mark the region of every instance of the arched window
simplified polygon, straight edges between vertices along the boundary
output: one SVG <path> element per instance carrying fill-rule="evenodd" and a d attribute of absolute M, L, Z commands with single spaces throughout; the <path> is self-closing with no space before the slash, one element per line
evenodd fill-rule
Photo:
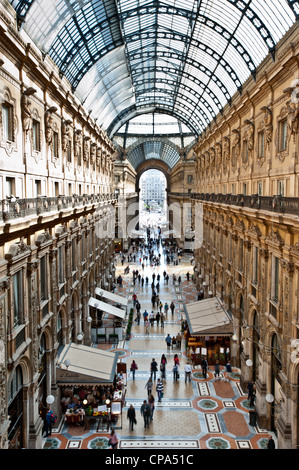
<path fill-rule="evenodd" d="M 58 353 L 63 347 L 63 338 L 62 321 L 62 317 L 61 312 L 58 312 L 57 317 L 57 340 L 59 344 L 58 349 Z"/>
<path fill-rule="evenodd" d="M 23 420 L 23 381 L 22 370 L 20 366 L 17 366 L 11 381 L 10 390 L 8 413 L 11 423 L 8 431 L 9 447 L 11 449 L 19 449 L 23 447 L 23 428 L 22 424 Z"/>

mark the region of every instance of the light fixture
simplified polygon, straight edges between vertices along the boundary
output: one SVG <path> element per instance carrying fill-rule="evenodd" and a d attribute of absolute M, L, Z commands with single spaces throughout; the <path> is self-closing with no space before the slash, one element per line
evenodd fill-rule
<path fill-rule="evenodd" d="M 246 360 L 246 364 L 249 368 L 250 367 L 254 364 L 253 363 L 251 359 L 247 359 L 249 360 Z"/>
<path fill-rule="evenodd" d="M 55 400 L 54 396 L 52 395 L 48 395 L 46 399 L 46 403 L 48 404 L 52 404 Z"/>
<path fill-rule="evenodd" d="M 67 358 L 64 362 L 64 364 L 67 368 L 71 365 L 71 361 L 68 359 Z"/>
<path fill-rule="evenodd" d="M 90 323 L 92 322 L 92 317 L 90 316 L 87 317 L 87 322 Z"/>
<path fill-rule="evenodd" d="M 107 398 L 105 402 L 108 407 L 110 403 L 110 402 L 109 398 L 108 400 Z"/>
<path fill-rule="evenodd" d="M 232 337 L 233 340 L 236 341 L 237 341 L 238 337 L 235 333 Z"/>
<path fill-rule="evenodd" d="M 85 407 L 88 403 L 88 400 L 86 399 L 83 400 L 83 404 Z"/>
<path fill-rule="evenodd" d="M 267 402 L 269 403 L 273 403 L 274 401 L 274 396 L 271 394 L 266 394 L 266 398 L 265 396 Z"/>
<path fill-rule="evenodd" d="M 83 339 L 83 334 L 81 333 L 80 332 L 77 336 L 77 340 L 80 341 Z"/>

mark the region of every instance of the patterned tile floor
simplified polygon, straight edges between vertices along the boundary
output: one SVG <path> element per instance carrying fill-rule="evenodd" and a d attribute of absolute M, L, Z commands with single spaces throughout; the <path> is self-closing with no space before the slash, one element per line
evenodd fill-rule
<path fill-rule="evenodd" d="M 148 276 L 151 284 L 152 272 L 161 274 L 159 295 L 162 303 L 174 301 L 176 305 L 174 316 L 169 313 L 163 329 L 156 324 L 150 329 L 150 333 L 146 334 L 142 316 L 140 325 L 134 325 L 130 341 L 125 341 L 121 350 L 123 361 L 127 363 L 128 371 L 133 358 L 139 367 L 134 381 L 129 371 L 127 383 L 126 406 L 123 410 L 122 427 L 118 426 L 116 431 L 119 439 L 119 449 L 265 449 L 271 432 L 249 425 L 249 413 L 251 409 L 247 400 L 240 387 L 238 369 L 233 373 L 228 381 L 226 372 L 222 368 L 219 380 L 215 380 L 213 373 L 209 370 L 206 380 L 202 376 L 200 367 L 193 369 L 191 383 L 185 384 L 183 369 L 187 359 L 183 341 L 181 351 L 175 350 L 167 352 L 165 338 L 168 333 L 172 336 L 180 331 L 180 321 L 184 316 L 184 303 L 197 300 L 197 292 L 193 283 L 186 280 L 186 272 L 192 273 L 191 256 L 185 255 L 179 266 L 161 264 L 159 267 L 151 267 L 147 263 L 143 271 L 139 263 L 130 263 L 130 274 L 123 275 L 124 267 L 118 262 L 115 275 L 121 274 L 123 278 L 123 287 L 117 289 L 117 293 L 131 296 L 135 291 L 141 304 L 141 311 L 152 311 L 150 285 L 142 287 L 137 281 L 134 287 L 132 280 L 132 269 L 138 269 L 144 277 Z M 44 439 L 44 448 L 75 449 L 107 449 L 109 434 L 105 429 L 97 433 L 94 425 L 87 429 L 67 425 L 63 423 L 52 434 L 52 436 Z M 145 386 L 149 376 L 150 364 L 153 357 L 159 364 L 162 353 L 165 353 L 168 361 L 166 379 L 164 383 L 164 396 L 161 403 L 156 403 L 153 420 L 148 428 L 144 428 L 143 418 L 140 414 L 140 407 L 147 394 Z M 179 380 L 175 382 L 171 373 L 174 353 L 179 353 L 181 374 Z M 131 432 L 126 415 L 130 403 L 136 408 L 137 424 Z M 172 273 L 183 276 L 181 286 L 173 285 Z M 170 279 L 168 285 L 163 282 L 163 270 L 168 272 Z"/>

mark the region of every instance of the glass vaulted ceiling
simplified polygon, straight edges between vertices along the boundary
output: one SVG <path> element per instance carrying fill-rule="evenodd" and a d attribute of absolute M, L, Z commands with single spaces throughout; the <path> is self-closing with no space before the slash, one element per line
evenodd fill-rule
<path fill-rule="evenodd" d="M 204 130 L 236 92 L 241 91 L 242 85 L 250 75 L 255 76 L 257 66 L 269 53 L 275 61 L 275 45 L 299 17 L 299 0 L 173 0 L 156 1 L 136 0 L 11 0 L 19 20 L 26 32 L 45 54 L 49 54 L 71 84 L 75 93 L 112 139 L 131 118 L 148 113 L 161 113 L 174 117 L 197 137 Z"/>

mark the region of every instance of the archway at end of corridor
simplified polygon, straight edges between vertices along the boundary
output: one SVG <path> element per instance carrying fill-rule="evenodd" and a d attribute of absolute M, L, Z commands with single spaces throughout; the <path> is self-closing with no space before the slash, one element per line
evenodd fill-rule
<path fill-rule="evenodd" d="M 159 165 L 156 164 L 152 166 L 148 165 L 144 165 L 142 169 L 138 173 L 138 185 L 137 189 L 139 196 L 139 231 L 145 234 L 149 228 L 154 233 L 161 232 L 168 228 L 167 198 L 168 182 L 168 171 L 167 174 L 164 167 L 158 169 Z"/>

